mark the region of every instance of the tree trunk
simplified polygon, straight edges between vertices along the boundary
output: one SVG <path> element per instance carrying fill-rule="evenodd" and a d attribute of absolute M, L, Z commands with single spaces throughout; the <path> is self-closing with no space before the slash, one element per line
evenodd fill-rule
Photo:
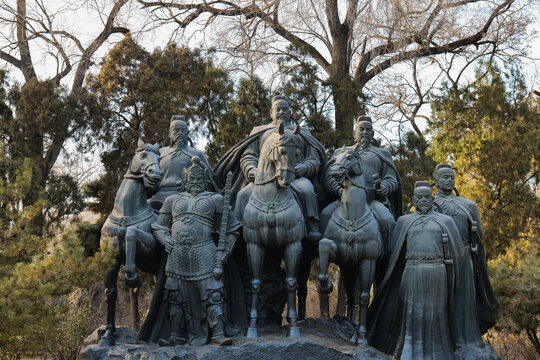
<path fill-rule="evenodd" d="M 337 135 L 337 143 L 333 145 L 337 147 L 348 144 L 353 138 L 353 127 L 354 119 L 360 114 L 363 107 L 359 100 L 359 95 L 361 93 L 351 79 L 348 76 L 341 80 L 332 80 L 332 88 L 334 104 L 335 127 Z"/>
<path fill-rule="evenodd" d="M 328 320 L 330 318 L 329 299 L 328 294 L 326 294 L 322 293 L 319 289 L 318 293 L 319 301 L 320 314 L 320 318 Z"/>
<path fill-rule="evenodd" d="M 131 317 L 132 329 L 136 332 L 138 332 L 140 327 L 139 305 L 138 302 L 138 293 L 140 289 L 140 287 L 136 287 L 138 288 L 130 288 L 130 297 Z"/>
<path fill-rule="evenodd" d="M 340 315 L 345 316 L 346 314 L 346 294 L 344 284 L 342 277 L 341 270 L 340 272 L 338 284 L 338 291 L 337 300 L 336 311 L 336 315 Z"/>

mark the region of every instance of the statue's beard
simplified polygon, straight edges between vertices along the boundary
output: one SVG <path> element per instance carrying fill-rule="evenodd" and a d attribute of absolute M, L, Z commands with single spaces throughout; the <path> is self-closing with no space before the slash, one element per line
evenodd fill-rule
<path fill-rule="evenodd" d="M 415 204 L 415 207 L 420 214 L 426 214 L 430 211 L 431 207 L 431 204 L 428 202 L 420 202 L 417 207 Z"/>
<path fill-rule="evenodd" d="M 359 144 L 362 149 L 367 147 L 371 142 L 371 137 L 369 136 L 360 136 L 360 139 Z"/>
<path fill-rule="evenodd" d="M 178 136 L 177 138 L 176 136 L 174 143 L 176 147 L 176 148 L 180 149 L 184 148 L 187 142 L 182 136 Z"/>

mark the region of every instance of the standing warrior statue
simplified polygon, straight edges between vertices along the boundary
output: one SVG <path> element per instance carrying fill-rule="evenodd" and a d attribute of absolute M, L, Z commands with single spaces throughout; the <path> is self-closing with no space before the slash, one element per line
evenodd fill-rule
<path fill-rule="evenodd" d="M 206 343 L 210 337 L 211 344 L 222 345 L 231 345 L 231 340 L 224 335 L 223 294 L 223 265 L 232 250 L 238 234 L 240 225 L 230 210 L 229 202 L 230 184 L 225 199 L 221 194 L 205 191 L 205 185 L 209 179 L 205 168 L 198 157 L 192 157 L 192 167 L 183 170 L 184 192 L 169 196 L 164 203 L 157 220 L 152 226 L 155 236 L 164 246 L 168 255 L 166 266 L 165 298 L 169 308 L 170 338 L 158 340 L 160 346 L 170 346 L 186 344 L 199 345 Z M 220 228 L 219 240 L 216 247 L 213 236 Z"/>
<path fill-rule="evenodd" d="M 455 183 L 455 176 L 454 171 L 449 164 L 438 164 L 435 169 L 434 179 L 437 190 L 434 200 L 439 212 L 450 216 L 454 219 L 459 231 L 464 245 L 472 259 L 474 274 L 474 284 L 475 288 L 478 317 L 478 321 L 482 334 L 485 334 L 488 329 L 494 325 L 493 312 L 497 306 L 497 302 L 491 285 L 487 269 L 486 259 L 483 244 L 483 231 L 478 209 L 476 205 L 473 201 L 453 194 Z"/>

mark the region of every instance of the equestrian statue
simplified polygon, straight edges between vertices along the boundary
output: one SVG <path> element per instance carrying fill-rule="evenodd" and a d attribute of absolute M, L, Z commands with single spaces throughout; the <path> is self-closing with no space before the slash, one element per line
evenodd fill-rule
<path fill-rule="evenodd" d="M 342 187 L 341 198 L 337 205 L 329 205 L 333 210 L 331 217 L 326 226 L 323 239 L 319 243 L 319 285 L 322 293 L 330 293 L 334 287 L 328 276 L 328 270 L 329 260 L 340 266 L 347 296 L 347 309 L 349 321 L 353 319 L 356 292 L 360 291 L 360 311 L 359 322 L 353 335 L 350 340 L 355 345 L 367 346 L 366 333 L 366 325 L 367 309 L 370 297 L 370 290 L 374 280 L 377 259 L 382 255 L 383 247 L 379 226 L 367 201 L 367 191 L 362 171 L 360 155 L 353 149 L 343 147 L 334 153 L 329 171 L 335 182 Z M 359 276 L 359 290 L 355 288 Z"/>
<path fill-rule="evenodd" d="M 147 191 L 155 188 L 161 179 L 161 171 L 159 165 L 159 145 L 146 144 L 139 140 L 136 152 L 129 165 L 127 171 L 116 195 L 113 209 L 102 228 L 101 233 L 101 247 L 112 246 L 119 250 L 113 267 L 106 275 L 105 283 L 107 302 L 107 321 L 106 330 L 100 341 L 100 346 L 110 346 L 114 345 L 116 303 L 117 295 L 117 280 L 120 267 L 124 263 L 125 282 L 131 289 L 140 286 L 140 277 L 136 271 L 136 267 L 147 273 L 157 274 L 163 254 L 163 246 L 156 242 L 152 233 L 151 224 L 156 221 L 157 215 L 147 202 Z"/>

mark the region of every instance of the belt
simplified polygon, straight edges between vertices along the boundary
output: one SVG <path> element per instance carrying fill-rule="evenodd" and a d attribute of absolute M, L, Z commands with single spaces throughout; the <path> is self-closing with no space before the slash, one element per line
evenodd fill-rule
<path fill-rule="evenodd" d="M 440 258 L 438 259 L 407 259 L 407 264 L 410 265 L 440 265 L 444 264 L 444 259 Z"/>

